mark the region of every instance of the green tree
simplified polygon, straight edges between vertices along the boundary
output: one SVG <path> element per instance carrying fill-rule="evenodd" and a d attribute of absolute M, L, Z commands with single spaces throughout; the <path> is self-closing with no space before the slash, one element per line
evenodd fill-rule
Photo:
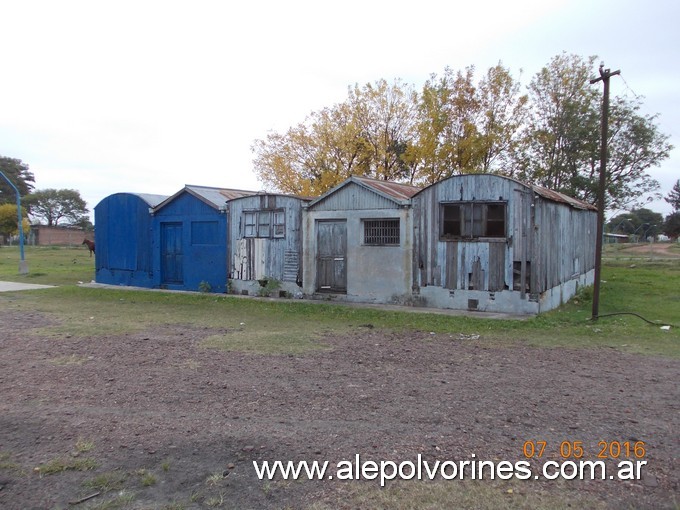
<path fill-rule="evenodd" d="M 520 83 L 513 78 L 509 70 L 500 63 L 497 66 L 490 68 L 478 85 L 478 101 L 481 115 L 478 122 L 480 169 L 483 173 L 496 172 L 511 176 L 514 172 L 512 161 L 512 156 L 516 152 L 521 128 L 526 120 L 528 112 L 528 95 L 520 93 Z"/>
<path fill-rule="evenodd" d="M 598 96 L 595 89 L 586 87 L 596 57 L 583 58 L 563 53 L 553 58 L 550 63 L 536 74 L 529 84 L 529 89 L 531 108 L 522 143 L 522 151 L 516 160 L 518 176 L 524 180 L 574 196 L 583 196 L 579 192 L 577 178 L 590 154 L 597 149 L 596 142 L 599 131 Z"/>
<path fill-rule="evenodd" d="M 412 152 L 422 159 L 421 183 L 430 184 L 452 175 L 480 171 L 479 133 L 477 125 L 480 117 L 480 106 L 474 79 L 474 67 L 469 67 L 462 71 L 455 71 L 447 67 L 441 77 L 433 74 L 424 85 L 420 98 L 417 148 Z"/>
<path fill-rule="evenodd" d="M 670 204 L 674 212 L 680 212 L 680 179 L 676 181 L 676 182 L 672 189 L 664 199 L 666 202 Z"/>
<path fill-rule="evenodd" d="M 15 204 L 0 204 L 0 236 L 3 241 L 9 237 L 18 234 L 17 207 Z M 24 235 L 28 234 L 30 226 L 26 216 L 26 211 L 22 208 L 22 226 L 24 231 Z"/>
<path fill-rule="evenodd" d="M 380 80 L 373 84 L 367 84 L 362 87 L 356 85 L 349 90 L 347 104 L 352 114 L 354 124 L 358 127 L 363 148 L 367 151 L 365 160 L 368 165 L 365 175 L 381 179 L 394 181 L 413 180 L 413 176 L 404 160 L 405 150 L 415 137 L 415 124 L 417 104 L 417 95 L 411 86 L 405 85 L 399 79 L 390 84 L 384 80 Z"/>
<path fill-rule="evenodd" d="M 675 212 L 666 216 L 665 221 L 663 227 L 663 233 L 672 239 L 677 240 L 680 235 L 680 211 L 676 210 Z"/>
<path fill-rule="evenodd" d="M 36 191 L 26 197 L 25 203 L 30 215 L 33 219 L 41 222 L 45 222 L 48 226 L 55 226 L 61 224 L 73 225 L 82 222 L 85 216 L 89 211 L 84 200 L 77 190 L 69 189 L 45 189 Z"/>
<path fill-rule="evenodd" d="M 639 237 L 644 235 L 651 236 L 655 236 L 663 231 L 664 219 L 661 214 L 646 208 L 638 208 L 614 217 L 607 222 L 607 230 L 612 233 L 621 234 L 635 235 Z"/>
<path fill-rule="evenodd" d="M 34 186 L 35 179 L 33 173 L 29 171 L 29 166 L 18 159 L 0 156 L 0 169 L 5 175 L 16 187 L 22 197 L 30 193 Z M 12 188 L 4 179 L 0 178 L 0 204 L 11 203 L 16 204 L 16 193 Z"/>
<path fill-rule="evenodd" d="M 596 57 L 583 58 L 563 53 L 555 58 L 536 75 L 529 86 L 532 111 L 525 133 L 523 152 L 518 160 L 518 166 L 524 179 L 590 202 L 596 202 L 599 177 L 600 149 L 601 92 L 588 83 Z M 642 98 L 631 99 L 619 96 L 611 100 L 608 147 L 606 207 L 625 208 L 637 205 L 643 196 L 655 192 L 660 184 L 648 175 L 647 170 L 667 158 L 672 147 L 668 142 L 668 136 L 660 132 L 656 123 L 657 115 L 640 115 Z"/>

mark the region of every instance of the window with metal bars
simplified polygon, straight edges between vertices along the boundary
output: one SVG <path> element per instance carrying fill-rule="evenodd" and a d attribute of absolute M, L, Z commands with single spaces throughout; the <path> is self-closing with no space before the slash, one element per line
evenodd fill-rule
<path fill-rule="evenodd" d="M 398 219 L 363 219 L 364 229 L 364 244 L 376 246 L 395 246 L 400 244 L 400 220 Z"/>

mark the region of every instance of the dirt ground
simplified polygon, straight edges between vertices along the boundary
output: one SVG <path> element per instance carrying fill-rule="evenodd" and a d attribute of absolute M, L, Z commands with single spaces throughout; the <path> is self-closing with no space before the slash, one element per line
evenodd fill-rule
<path fill-rule="evenodd" d="M 325 337 L 326 349 L 299 356 L 246 354 L 205 349 L 198 344 L 216 330 L 174 326 L 121 336 L 50 339 L 26 328 L 49 325 L 47 317 L 0 310 L 0 507 L 5 509 L 117 507 L 138 508 L 298 508 L 321 501 L 332 507 L 344 507 L 334 499 L 348 481 L 265 482 L 257 479 L 252 460 L 352 460 L 358 452 L 364 460 L 415 461 L 418 454 L 430 461 L 476 459 L 520 461 L 525 440 L 547 441 L 545 460 L 557 458 L 562 441 L 582 441 L 586 458 L 595 460 L 599 441 L 646 441 L 644 480 L 638 481 L 526 481 L 513 483 L 515 494 L 559 488 L 567 495 L 595 496 L 612 508 L 675 508 L 680 487 L 678 472 L 680 416 L 679 360 L 625 354 L 612 349 L 588 350 L 490 347 L 452 331 L 449 335 L 385 333 L 364 325 L 350 335 Z M 72 469 L 87 459 L 97 464 L 87 471 Z M 71 470 L 50 474 L 48 466 L 72 466 Z M 99 495 L 80 503 L 75 502 L 98 491 Z"/>
<path fill-rule="evenodd" d="M 657 257 L 665 259 L 676 259 L 680 258 L 680 253 L 676 252 L 672 250 L 673 244 L 669 243 L 641 243 L 637 244 L 624 245 L 618 253 L 619 256 L 624 256 L 627 254 L 637 257 Z"/>

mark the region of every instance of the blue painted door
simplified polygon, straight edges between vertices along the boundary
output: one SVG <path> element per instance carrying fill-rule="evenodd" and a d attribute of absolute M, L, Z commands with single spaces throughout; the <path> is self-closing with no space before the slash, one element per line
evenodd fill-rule
<path fill-rule="evenodd" d="M 161 230 L 161 274 L 162 284 L 183 284 L 184 280 L 183 276 L 182 223 L 162 223 Z"/>

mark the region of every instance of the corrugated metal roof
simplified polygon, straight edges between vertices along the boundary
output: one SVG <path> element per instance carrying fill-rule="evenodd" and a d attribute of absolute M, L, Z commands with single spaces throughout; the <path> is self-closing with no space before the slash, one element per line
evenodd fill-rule
<path fill-rule="evenodd" d="M 225 205 L 226 201 L 245 196 L 255 195 L 258 192 L 253 191 L 225 188 L 219 188 L 191 185 L 186 185 L 184 189 L 207 202 L 211 204 L 218 209 Z"/>
<path fill-rule="evenodd" d="M 369 190 L 383 197 L 400 205 L 407 205 L 410 201 L 411 197 L 421 190 L 420 188 L 406 184 L 380 180 L 361 176 L 351 176 L 344 181 L 325 193 L 310 202 L 307 206 L 313 207 L 349 184 L 353 183 Z"/>
<path fill-rule="evenodd" d="M 185 192 L 189 193 L 211 206 L 219 210 L 223 208 L 228 200 L 256 194 L 257 192 L 253 191 L 225 188 L 220 188 L 191 185 L 185 185 L 185 187 L 173 195 L 166 198 L 155 206 L 154 209 L 160 209 L 172 201 L 178 196 Z"/>
<path fill-rule="evenodd" d="M 408 200 L 422 188 L 406 184 L 389 181 L 381 180 L 360 176 L 355 176 L 352 178 L 380 192 L 398 200 Z"/>
<path fill-rule="evenodd" d="M 139 193 L 130 193 L 133 195 L 137 196 L 146 202 L 151 208 L 156 206 L 168 198 L 168 196 L 162 195 L 151 194 Z"/>
<path fill-rule="evenodd" d="M 530 189 L 540 196 L 553 201 L 566 204 L 578 209 L 591 210 L 597 210 L 597 207 L 587 202 L 568 196 L 564 194 L 544 187 L 523 182 L 513 177 L 495 174 L 457 174 L 443 179 L 427 186 L 423 190 L 436 186 L 443 181 L 450 179 L 473 178 L 477 175 L 483 175 L 485 176 L 492 175 L 499 178 L 510 180 Z"/>
<path fill-rule="evenodd" d="M 597 210 L 597 207 L 589 203 L 563 194 L 559 192 L 536 185 L 529 185 L 534 192 L 543 197 L 554 201 L 568 204 L 575 208 L 589 210 Z"/>

